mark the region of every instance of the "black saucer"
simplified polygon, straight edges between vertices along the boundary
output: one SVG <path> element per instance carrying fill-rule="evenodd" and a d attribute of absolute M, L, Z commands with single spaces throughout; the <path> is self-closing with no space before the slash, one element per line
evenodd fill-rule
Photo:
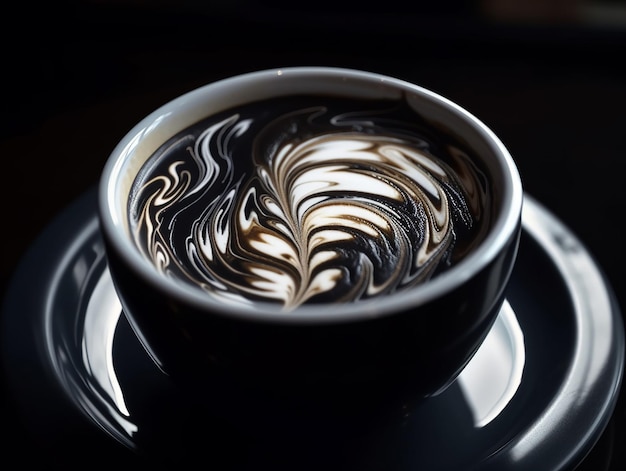
<path fill-rule="evenodd" d="M 218 470 L 287 469 L 421 471 L 436 470 L 573 469 L 591 450 L 607 426 L 620 390 L 624 360 L 624 333 L 619 309 L 599 267 L 573 234 L 536 201 L 527 196 L 523 218 L 524 229 L 518 259 L 504 307 L 484 345 L 455 383 L 439 396 L 429 399 L 401 422 L 363 438 L 357 433 L 313 441 L 306 431 L 294 430 L 287 436 L 278 437 L 263 433 L 263 424 L 258 424 L 255 435 L 244 434 L 236 424 L 221 422 L 207 413 L 201 402 L 176 388 L 148 359 L 123 317 L 109 277 L 95 212 L 95 191 L 91 190 L 56 218 L 25 255 L 10 285 L 2 309 L 2 350 L 6 377 L 21 427 L 8 425 L 16 444 L 27 453 L 43 450 L 51 461 L 71 469 L 93 464 L 117 466 L 121 464 L 180 465 L 200 461 L 205 468 Z"/>

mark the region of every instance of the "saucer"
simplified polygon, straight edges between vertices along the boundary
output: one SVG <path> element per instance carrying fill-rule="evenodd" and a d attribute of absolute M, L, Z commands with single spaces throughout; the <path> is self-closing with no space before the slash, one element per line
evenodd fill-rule
<path fill-rule="evenodd" d="M 342 437 L 325 430 L 315 431 L 316 440 L 308 430 L 294 430 L 286 436 L 272 436 L 260 423 L 254 430 L 213 417 L 202 402 L 180 390 L 152 363 L 127 324 L 114 291 L 98 229 L 95 188 L 76 200 L 47 227 L 23 258 L 9 286 L 2 308 L 2 354 L 9 394 L 14 403 L 16 424 L 7 426 L 24 459 L 42 453 L 69 469 L 92 463 L 115 466 L 120 464 L 181 465 L 200 461 L 205 467 L 219 470 L 294 469 L 420 471 L 531 469 L 570 470 L 583 460 L 606 429 L 618 398 L 624 363 L 624 333 L 620 311 L 601 270 L 577 238 L 556 217 L 530 196 L 526 197 L 523 213 L 523 229 L 518 258 L 500 315 L 479 351 L 452 385 L 438 395 L 428 399 L 397 422 L 368 436 L 342 429 Z"/>

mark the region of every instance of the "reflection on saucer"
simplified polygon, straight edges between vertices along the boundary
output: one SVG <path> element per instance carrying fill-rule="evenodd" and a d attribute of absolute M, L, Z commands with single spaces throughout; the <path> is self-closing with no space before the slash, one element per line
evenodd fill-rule
<path fill-rule="evenodd" d="M 132 421 L 113 365 L 113 343 L 117 326 L 122 310 L 107 269 L 103 246 L 97 235 L 97 221 L 94 220 L 75 242 L 76 248 L 67 252 L 67 259 L 59 265 L 51 283 L 50 292 L 60 296 L 65 295 L 69 286 L 75 294 L 75 323 L 70 330 L 63 322 L 67 315 L 56 310 L 60 303 L 55 299 L 50 299 L 46 306 L 44 329 L 49 358 L 60 383 L 76 406 L 104 430 L 129 448 L 134 448 L 133 435 L 139 428 Z"/>
<path fill-rule="evenodd" d="M 111 278 L 102 274 L 88 302 L 84 319 L 84 329 L 82 339 L 82 356 L 85 368 L 85 377 L 91 380 L 98 388 L 94 387 L 93 390 L 101 390 L 103 398 L 114 407 L 111 412 L 117 417 L 119 425 L 130 435 L 137 430 L 137 426 L 126 419 L 130 415 L 125 403 L 123 393 L 114 369 L 113 354 L 113 341 L 116 329 L 121 313 L 121 306 L 114 290 Z"/>
<path fill-rule="evenodd" d="M 505 301 L 500 313 L 484 342 L 457 379 L 469 408 L 471 409 L 476 427 L 483 427 L 492 421 L 504 410 L 515 394 L 521 383 L 525 360 L 525 353 L 523 333 L 512 308 L 508 301 Z"/>

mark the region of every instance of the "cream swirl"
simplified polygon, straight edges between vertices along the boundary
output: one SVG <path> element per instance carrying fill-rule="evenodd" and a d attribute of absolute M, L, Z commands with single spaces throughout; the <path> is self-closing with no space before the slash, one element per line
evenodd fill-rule
<path fill-rule="evenodd" d="M 247 303 L 262 301 L 280 302 L 287 311 L 307 302 L 350 302 L 390 293 L 421 283 L 452 264 L 474 245 L 481 231 L 485 193 L 484 179 L 461 148 L 450 143 L 432 147 L 421 137 L 415 140 L 405 133 L 387 132 L 386 127 L 361 118 L 356 126 L 352 116 L 348 126 L 303 131 L 323 112 L 306 110 L 303 121 L 288 113 L 257 132 L 253 120 L 234 113 L 204 128 L 197 136 L 192 132 L 171 143 L 147 166 L 143 180 L 137 180 L 135 211 L 131 216 L 136 243 L 162 272 L 194 282 L 213 295 L 227 302 Z M 446 150 L 446 159 L 432 154 L 433 147 Z M 253 142 L 242 155 L 238 141 Z M 163 168 L 162 158 L 173 156 Z"/>

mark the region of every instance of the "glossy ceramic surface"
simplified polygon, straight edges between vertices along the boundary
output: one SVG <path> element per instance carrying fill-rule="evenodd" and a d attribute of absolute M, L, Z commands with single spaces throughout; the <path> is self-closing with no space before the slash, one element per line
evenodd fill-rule
<path fill-rule="evenodd" d="M 31 437 L 33 450 L 42 449 L 63 459 L 64 464 L 85 464 L 79 451 L 91 451 L 94 460 L 110 463 L 186 464 L 200 458 L 209 468 L 241 470 L 258 469 L 260 463 L 278 469 L 436 470 L 571 469 L 591 450 L 608 423 L 621 385 L 624 356 L 624 335 L 619 310 L 599 268 L 577 238 L 540 204 L 528 196 L 525 202 L 520 252 L 504 306 L 484 345 L 454 384 L 398 422 L 365 434 L 360 430 L 292 430 L 280 435 L 264 433 L 272 424 L 243 424 L 220 421 L 210 414 L 202 400 L 177 388 L 149 359 L 126 322 L 110 280 L 95 212 L 95 192 L 90 192 L 57 217 L 26 254 L 11 283 L 2 311 L 3 332 L 2 345 L 8 384 Z M 255 401 L 251 396 L 221 400 Z"/>
<path fill-rule="evenodd" d="M 440 391 L 455 378 L 479 346 L 498 315 L 518 248 L 523 191 L 517 166 L 505 146 L 484 123 L 457 104 L 415 84 L 384 75 L 353 69 L 315 66 L 272 68 L 233 76 L 203 85 L 162 105 L 138 123 L 115 146 L 105 164 L 99 182 L 98 215 L 110 273 L 127 319 L 159 367 L 181 382 L 194 381 L 194 390 L 207 389 L 216 394 L 216 384 L 230 386 L 223 396 L 240 395 L 238 384 L 256 397 L 265 396 L 263 408 L 229 410 L 228 401 L 221 401 L 216 414 L 244 415 L 256 421 L 290 417 L 300 425 L 299 411 L 313 411 L 316 422 L 327 409 L 367 409 L 370 415 L 400 414 L 405 403 Z M 465 202 L 456 204 L 447 187 L 458 183 Z M 353 102 L 344 109 L 320 113 L 335 100 Z M 190 164 L 165 165 L 169 154 Z M 309 136 L 309 124 L 325 122 Z M 180 142 L 181 157 L 164 150 L 178 148 Z M 152 169 L 163 165 L 163 173 L 152 175 Z M 454 213 L 467 204 L 467 215 Z M 335 302 L 338 297 L 359 302 Z M 405 138 L 407 149 L 396 148 Z"/>

